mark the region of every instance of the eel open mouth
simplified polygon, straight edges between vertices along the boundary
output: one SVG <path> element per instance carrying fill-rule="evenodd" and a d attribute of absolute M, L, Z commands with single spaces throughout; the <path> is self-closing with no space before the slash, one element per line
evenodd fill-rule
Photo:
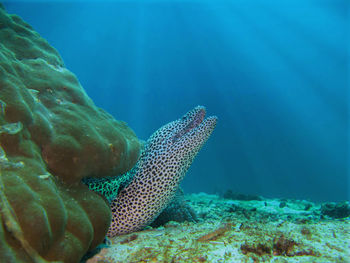
<path fill-rule="evenodd" d="M 179 127 L 181 127 L 178 132 L 174 135 L 173 140 L 174 141 L 175 141 L 184 136 L 190 134 L 190 135 L 194 135 L 197 131 L 203 133 L 205 138 L 206 137 L 210 137 L 209 136 L 213 130 L 216 124 L 217 118 L 216 116 L 211 116 L 205 119 L 206 111 L 205 107 L 201 106 L 197 106 L 192 110 L 187 113 L 177 122 L 181 123 Z M 208 134 L 208 136 L 204 135 Z"/>
<path fill-rule="evenodd" d="M 206 111 L 204 107 L 202 106 L 197 106 L 197 107 L 185 115 L 185 116 L 189 115 L 189 121 L 190 121 L 186 126 L 184 130 L 184 133 L 186 133 L 199 126 L 203 121 L 206 114 Z M 193 116 L 192 114 L 193 112 Z"/>

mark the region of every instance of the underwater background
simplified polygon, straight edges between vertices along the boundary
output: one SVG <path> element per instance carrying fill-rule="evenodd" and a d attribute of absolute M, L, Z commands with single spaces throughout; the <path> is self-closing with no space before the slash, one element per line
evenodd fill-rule
<path fill-rule="evenodd" d="M 219 119 L 216 129 L 194 162 L 182 184 L 185 192 L 222 193 L 229 189 L 237 192 L 272 197 L 308 199 L 314 201 L 337 201 L 349 199 L 349 78 L 349 0 L 319 1 L 167 1 L 157 1 L 3 1 L 7 12 L 18 14 L 55 47 L 64 59 L 66 67 L 76 74 L 83 87 L 96 104 L 118 119 L 126 121 L 139 138 L 146 139 L 162 125 L 178 118 L 198 104 L 206 106 L 208 115 L 217 115 Z"/>

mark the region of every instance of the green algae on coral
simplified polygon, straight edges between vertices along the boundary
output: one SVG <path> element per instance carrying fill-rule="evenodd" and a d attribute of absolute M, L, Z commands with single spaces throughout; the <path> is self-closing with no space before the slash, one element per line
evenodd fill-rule
<path fill-rule="evenodd" d="M 11 123 L 5 124 L 1 126 L 0 127 L 0 135 L 1 133 L 14 134 L 18 133 L 22 130 L 23 126 L 21 122 L 17 122 L 15 123 Z"/>

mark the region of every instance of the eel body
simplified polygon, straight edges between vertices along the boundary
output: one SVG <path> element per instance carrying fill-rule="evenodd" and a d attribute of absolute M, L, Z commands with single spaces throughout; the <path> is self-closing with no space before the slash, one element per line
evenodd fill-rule
<path fill-rule="evenodd" d="M 148 140 L 142 153 L 139 160 L 133 170 L 133 176 L 131 182 L 123 189 L 119 193 L 111 203 L 112 217 L 112 221 L 107 236 L 112 237 L 118 235 L 125 234 L 140 230 L 150 224 L 172 200 L 179 186 L 180 181 L 182 180 L 195 157 L 214 129 L 217 121 L 217 117 L 213 116 L 204 119 L 205 115 L 205 107 L 198 106 L 187 113 L 181 118 L 166 125 L 157 130 Z"/>

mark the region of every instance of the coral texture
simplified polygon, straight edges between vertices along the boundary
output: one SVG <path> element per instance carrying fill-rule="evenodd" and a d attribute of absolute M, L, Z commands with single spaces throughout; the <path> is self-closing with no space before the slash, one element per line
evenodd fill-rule
<path fill-rule="evenodd" d="M 111 215 L 109 205 L 102 197 L 91 191 L 80 181 L 84 177 L 100 177 L 123 174 L 135 165 L 139 155 L 140 145 L 134 133 L 125 123 L 117 121 L 104 111 L 96 107 L 83 90 L 75 76 L 65 68 L 60 55 L 26 23 L 16 15 L 9 15 L 0 6 L 0 223 L 0 262 L 49 262 L 53 261 L 78 262 L 85 253 L 98 245 L 104 238 L 110 223 Z"/>

